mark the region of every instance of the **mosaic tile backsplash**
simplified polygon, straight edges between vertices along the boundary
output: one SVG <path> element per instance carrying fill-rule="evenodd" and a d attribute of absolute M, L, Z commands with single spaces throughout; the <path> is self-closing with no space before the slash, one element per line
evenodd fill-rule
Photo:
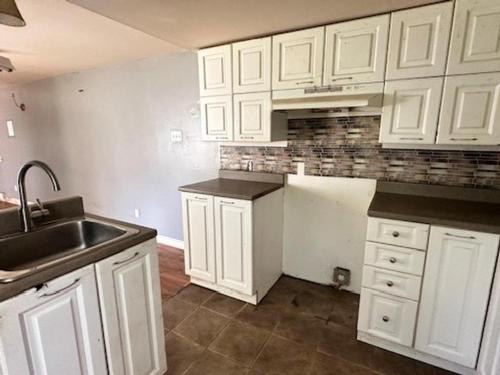
<path fill-rule="evenodd" d="M 368 178 L 389 181 L 500 189 L 500 152 L 472 151 L 458 151 L 399 149 L 382 149 L 378 141 L 380 116 L 348 117 L 324 119 L 289 120 L 288 148 L 244 146 L 221 146 L 220 157 L 221 169 L 245 169 L 249 160 L 253 160 L 255 171 L 296 173 L 297 162 L 305 162 L 306 175 Z"/>

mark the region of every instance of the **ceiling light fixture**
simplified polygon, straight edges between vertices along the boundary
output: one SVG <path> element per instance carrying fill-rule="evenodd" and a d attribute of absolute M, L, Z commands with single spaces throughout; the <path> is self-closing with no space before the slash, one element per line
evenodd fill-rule
<path fill-rule="evenodd" d="M 0 24 L 11 26 L 19 27 L 27 25 L 21 14 L 14 0 L 0 0 Z"/>
<path fill-rule="evenodd" d="M 8 72 L 10 73 L 14 71 L 15 70 L 13 65 L 11 61 L 7 58 L 2 56 L 0 56 L 0 72 Z"/>

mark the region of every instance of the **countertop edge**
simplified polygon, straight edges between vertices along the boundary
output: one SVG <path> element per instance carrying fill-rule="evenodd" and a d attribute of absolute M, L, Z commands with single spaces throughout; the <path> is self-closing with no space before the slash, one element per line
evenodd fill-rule
<path fill-rule="evenodd" d="M 447 219 L 425 217 L 417 215 L 396 213 L 380 211 L 369 209 L 368 212 L 368 217 L 388 219 L 393 220 L 397 220 L 413 222 L 425 224 L 442 226 L 447 227 L 488 233 L 495 234 L 500 234 L 500 226 L 469 222 L 459 221 L 455 221 Z"/>
<path fill-rule="evenodd" d="M 259 193 L 252 195 L 233 194 L 229 193 L 213 192 L 206 190 L 196 189 L 190 188 L 183 186 L 178 188 L 178 191 L 182 192 L 200 194 L 211 195 L 221 197 L 237 199 L 248 200 L 252 201 L 278 190 L 284 187 L 283 185 L 278 185 L 270 188 L 264 192 Z"/>
<path fill-rule="evenodd" d="M 76 257 L 65 262 L 46 269 L 35 274 L 18 280 L 11 283 L 0 284 L 0 303 L 4 301 L 17 296 L 29 290 L 38 285 L 54 279 L 119 253 L 131 247 L 155 238 L 158 232 L 154 229 L 138 225 L 87 213 L 85 213 L 84 217 L 100 220 L 114 224 L 129 227 L 138 230 L 138 232 L 128 237 L 122 239 L 86 254 L 82 254 L 82 256 Z"/>

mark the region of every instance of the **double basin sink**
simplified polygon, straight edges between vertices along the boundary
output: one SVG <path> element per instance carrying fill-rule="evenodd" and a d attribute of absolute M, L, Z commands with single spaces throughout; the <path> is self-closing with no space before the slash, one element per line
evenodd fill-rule
<path fill-rule="evenodd" d="M 136 229 L 124 227 L 93 219 L 85 218 L 44 226 L 31 232 L 12 235 L 0 239 L 0 283 L 7 283 L 12 282 L 73 258 L 134 234 L 138 232 Z"/>

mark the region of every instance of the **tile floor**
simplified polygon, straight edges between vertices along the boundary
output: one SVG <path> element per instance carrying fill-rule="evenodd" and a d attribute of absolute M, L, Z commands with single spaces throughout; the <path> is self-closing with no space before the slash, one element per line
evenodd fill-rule
<path fill-rule="evenodd" d="M 277 283 L 261 303 L 256 307 L 191 284 L 174 296 L 166 295 L 163 302 L 165 322 L 168 375 L 281 375 L 350 375 L 438 375 L 451 373 L 356 341 L 356 326 L 359 296 L 348 292 L 336 291 L 330 288 L 284 276 Z"/>

